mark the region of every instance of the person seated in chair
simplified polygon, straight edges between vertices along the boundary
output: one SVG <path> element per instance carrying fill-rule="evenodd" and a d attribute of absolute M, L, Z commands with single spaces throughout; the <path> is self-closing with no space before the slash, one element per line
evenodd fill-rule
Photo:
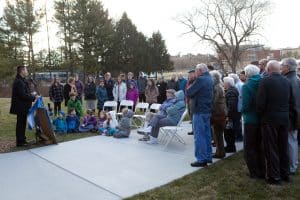
<path fill-rule="evenodd" d="M 157 119 L 157 115 L 151 120 L 149 125 L 147 128 L 148 133 L 150 133 L 148 144 L 158 144 L 157 140 L 160 128 L 166 126 L 176 126 L 180 120 L 186 108 L 185 101 L 184 92 L 180 90 L 181 91 L 176 92 L 175 95 L 176 99 L 175 103 L 170 106 L 166 109 L 166 116 L 162 118 Z"/>

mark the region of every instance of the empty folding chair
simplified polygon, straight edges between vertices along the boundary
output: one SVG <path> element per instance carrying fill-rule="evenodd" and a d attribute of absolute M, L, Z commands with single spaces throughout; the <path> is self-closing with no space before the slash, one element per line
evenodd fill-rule
<path fill-rule="evenodd" d="M 187 108 L 182 115 L 180 120 L 176 126 L 169 126 L 161 127 L 160 130 L 163 133 L 160 140 L 163 142 L 166 139 L 164 148 L 166 148 L 168 145 L 174 138 L 178 140 L 180 143 L 185 144 L 185 142 L 183 138 L 178 134 L 178 131 L 183 130 L 182 123 L 188 112 Z"/>
<path fill-rule="evenodd" d="M 146 119 L 146 114 L 149 108 L 149 103 L 144 103 L 141 102 L 137 103 L 137 104 L 135 108 L 135 113 L 133 117 L 133 127 L 137 128 L 142 127 L 143 127 Z M 143 111 L 139 111 L 143 113 L 144 114 L 136 114 L 139 109 Z M 134 119 L 135 119 L 139 122 L 139 126 L 138 123 L 137 124 Z"/>
<path fill-rule="evenodd" d="M 154 104 L 151 104 L 150 109 L 150 111 L 155 110 L 153 111 L 158 112 L 160 108 L 161 104 L 156 103 L 152 103 Z"/>
<path fill-rule="evenodd" d="M 108 101 L 104 102 L 103 110 L 105 111 L 105 108 L 113 108 L 111 109 L 116 111 L 117 109 L 117 102 L 115 101 Z"/>

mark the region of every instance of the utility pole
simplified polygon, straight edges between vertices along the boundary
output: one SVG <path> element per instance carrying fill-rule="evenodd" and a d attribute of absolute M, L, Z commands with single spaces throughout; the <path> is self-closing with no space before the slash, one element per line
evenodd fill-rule
<path fill-rule="evenodd" d="M 50 46 L 50 42 L 49 29 L 48 24 L 47 9 L 47 1 L 45 1 L 45 11 L 46 23 L 47 33 L 48 47 L 48 60 L 49 58 L 48 62 L 48 65 L 51 65 L 51 57 Z"/>

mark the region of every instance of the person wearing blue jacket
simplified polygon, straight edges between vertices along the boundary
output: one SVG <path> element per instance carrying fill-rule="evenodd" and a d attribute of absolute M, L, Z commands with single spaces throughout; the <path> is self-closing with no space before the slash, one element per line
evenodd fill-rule
<path fill-rule="evenodd" d="M 186 108 L 185 101 L 185 97 L 183 91 L 179 90 L 181 91 L 179 91 L 175 93 L 176 101 L 175 103 L 166 109 L 166 113 L 167 113 L 166 117 L 160 119 L 156 125 L 152 127 L 151 126 L 150 139 L 147 143 L 150 144 L 157 144 L 157 140 L 160 128 L 166 126 L 176 126 L 180 120 L 182 115 L 184 112 Z"/>
<path fill-rule="evenodd" d="M 203 167 L 207 166 L 207 163 L 212 163 L 212 157 L 211 134 L 211 128 L 210 121 L 212 108 L 213 98 L 213 91 L 214 85 L 213 80 L 210 74 L 206 64 L 201 63 L 196 66 L 195 71 L 197 77 L 193 84 L 186 90 L 186 94 L 192 101 L 191 106 L 191 110 L 193 110 L 193 126 L 195 145 L 195 156 L 197 160 L 190 165 L 193 167 Z"/>
<path fill-rule="evenodd" d="M 59 111 L 58 117 L 54 119 L 53 124 L 55 127 L 55 133 L 67 133 L 67 126 L 66 119 L 64 117 L 65 115 L 63 111 Z"/>
<path fill-rule="evenodd" d="M 184 78 L 182 73 L 181 71 L 178 75 L 178 78 L 179 90 L 181 90 L 185 92 L 185 88 L 187 83 L 187 79 Z"/>
<path fill-rule="evenodd" d="M 99 116 L 99 113 L 103 110 L 104 102 L 109 100 L 108 94 L 107 92 L 107 88 L 105 88 L 105 84 L 104 79 L 100 79 L 99 86 L 97 88 L 96 93 L 96 97 L 98 101 L 97 104 L 98 114 Z"/>
<path fill-rule="evenodd" d="M 79 118 L 76 114 L 76 113 L 75 109 L 71 109 L 69 114 L 66 119 L 67 125 L 67 132 L 70 133 L 77 133 L 79 132 L 79 128 L 80 122 Z"/>

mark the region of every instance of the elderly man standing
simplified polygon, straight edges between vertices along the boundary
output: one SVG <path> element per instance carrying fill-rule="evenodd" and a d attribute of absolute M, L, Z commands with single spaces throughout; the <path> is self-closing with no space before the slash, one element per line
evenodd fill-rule
<path fill-rule="evenodd" d="M 280 64 L 276 61 L 268 61 L 267 67 L 269 75 L 262 79 L 257 94 L 256 109 L 261 118 L 262 133 L 267 167 L 266 166 L 267 183 L 272 184 L 280 184 L 280 180 L 289 181 L 289 166 L 288 143 L 289 110 L 291 103 L 291 88 L 288 80 L 280 74 Z"/>
<path fill-rule="evenodd" d="M 210 122 L 212 106 L 213 98 L 213 89 L 214 85 L 213 80 L 210 74 L 209 74 L 207 66 L 202 63 L 196 66 L 195 71 L 197 78 L 193 84 L 187 89 L 186 93 L 188 97 L 192 99 L 193 115 L 193 126 L 195 145 L 195 152 L 196 162 L 191 163 L 191 167 L 205 167 L 208 163 L 212 162 L 212 157 L 211 134 L 211 129 Z"/>
<path fill-rule="evenodd" d="M 300 127 L 300 80 L 298 79 L 296 74 L 297 62 L 294 58 L 287 58 L 282 60 L 281 69 L 282 74 L 287 78 L 291 85 L 292 89 L 292 91 L 291 89 L 293 101 L 294 103 L 293 108 L 290 109 L 289 132 L 288 137 L 289 153 L 290 159 L 290 172 L 291 174 L 295 174 L 297 170 L 298 166 L 298 150 L 297 131 Z"/>

